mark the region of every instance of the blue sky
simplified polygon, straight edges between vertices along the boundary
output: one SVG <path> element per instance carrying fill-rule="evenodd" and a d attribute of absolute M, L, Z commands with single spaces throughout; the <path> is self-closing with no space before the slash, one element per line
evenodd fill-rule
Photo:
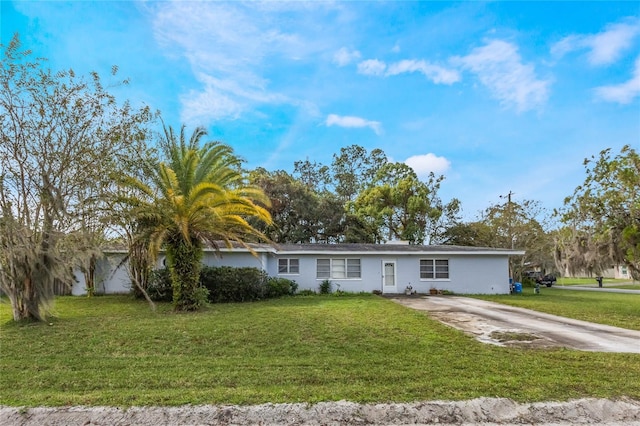
<path fill-rule="evenodd" d="M 82 73 L 94 70 L 107 79 L 112 65 L 119 66 L 120 76 L 131 78 L 131 85 L 113 89 L 119 98 L 159 109 L 168 125 L 204 125 L 212 138 L 230 144 L 249 166 L 292 171 L 294 161 L 307 159 L 328 164 L 341 147 L 356 144 L 368 149 L 381 148 L 391 159 L 409 163 L 422 177 L 431 170 L 446 177 L 439 194 L 446 201 L 454 197 L 461 199 L 464 217 L 470 219 L 511 191 L 515 200 L 536 200 L 549 210 L 559 206 L 585 178 L 583 160 L 609 147 L 617 152 L 625 143 L 640 150 L 640 7 L 638 2 L 293 2 L 247 2 L 1 1 L 1 37 L 4 44 L 18 31 L 25 47 L 46 58 L 53 69 L 70 68 Z"/>

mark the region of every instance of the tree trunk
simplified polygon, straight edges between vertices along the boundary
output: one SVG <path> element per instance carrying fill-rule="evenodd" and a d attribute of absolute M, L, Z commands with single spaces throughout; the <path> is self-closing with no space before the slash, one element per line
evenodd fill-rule
<path fill-rule="evenodd" d="M 89 262 L 88 269 L 85 271 L 83 273 L 85 280 L 87 295 L 89 297 L 94 296 L 95 292 L 95 279 L 96 259 L 96 255 L 91 255 Z"/>
<path fill-rule="evenodd" d="M 16 292 L 11 296 L 13 315 L 14 321 L 42 321 L 43 318 L 40 312 L 40 308 L 37 297 L 31 277 L 30 276 L 23 279 L 22 290 L 16 288 Z"/>
<path fill-rule="evenodd" d="M 196 311 L 206 303 L 206 293 L 200 289 L 200 273 L 202 265 L 203 250 L 198 242 L 189 243 L 178 237 L 178 241 L 170 242 L 167 246 L 167 258 L 173 289 L 173 297 L 174 309 L 177 311 Z"/>

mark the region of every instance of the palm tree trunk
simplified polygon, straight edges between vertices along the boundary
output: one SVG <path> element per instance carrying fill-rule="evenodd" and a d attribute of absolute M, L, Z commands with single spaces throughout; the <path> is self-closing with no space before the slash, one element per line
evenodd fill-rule
<path fill-rule="evenodd" d="M 177 311 L 194 311 L 199 309 L 206 301 L 206 293 L 201 291 L 200 286 L 200 273 L 202 266 L 203 251 L 201 245 L 197 242 L 188 243 L 181 238 L 177 238 L 176 241 L 169 242 L 167 246 L 167 258 L 173 290 L 173 297 L 174 309 Z"/>

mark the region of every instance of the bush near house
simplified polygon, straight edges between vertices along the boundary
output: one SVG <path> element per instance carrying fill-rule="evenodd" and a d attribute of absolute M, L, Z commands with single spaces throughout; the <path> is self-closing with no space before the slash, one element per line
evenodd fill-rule
<path fill-rule="evenodd" d="M 203 267 L 200 280 L 202 286 L 209 290 L 209 302 L 213 303 L 236 302 L 245 302 L 259 300 L 265 297 L 268 275 L 263 271 L 257 268 L 247 267 L 238 268 L 226 266 L 220 267 Z"/>
<path fill-rule="evenodd" d="M 263 271 L 257 268 L 249 267 L 231 267 L 227 266 L 217 267 L 203 266 L 200 275 L 200 285 L 208 290 L 208 302 L 213 303 L 246 302 L 279 297 L 295 294 L 298 286 L 294 281 L 277 277 L 270 277 Z M 167 267 L 152 271 L 147 291 L 152 300 L 171 302 L 173 293 L 169 273 Z M 141 299 L 142 295 L 135 292 L 136 297 Z"/>
<path fill-rule="evenodd" d="M 296 282 L 288 279 L 277 277 L 269 277 L 267 281 L 266 298 L 275 298 L 288 295 L 292 295 L 296 293 L 298 286 Z"/>

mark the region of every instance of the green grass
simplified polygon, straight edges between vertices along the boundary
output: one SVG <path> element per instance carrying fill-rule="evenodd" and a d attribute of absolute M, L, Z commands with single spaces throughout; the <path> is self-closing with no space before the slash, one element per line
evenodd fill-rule
<path fill-rule="evenodd" d="M 563 286 L 575 286 L 573 285 L 582 286 L 597 287 L 598 283 L 595 278 L 584 278 L 562 277 L 558 277 L 557 280 L 556 285 Z M 629 280 L 625 279 L 603 278 L 603 285 L 606 285 L 608 287 L 619 284 L 623 285 L 630 282 Z"/>
<path fill-rule="evenodd" d="M 479 298 L 525 308 L 581 320 L 604 324 L 636 330 L 640 330 L 640 295 L 588 291 L 570 290 L 542 287 L 539 294 L 534 294 L 532 288 L 525 288 L 521 295 L 498 295 L 472 296 Z"/>
<path fill-rule="evenodd" d="M 631 290 L 640 290 L 640 284 L 627 284 L 625 285 L 607 285 L 607 288 L 626 289 Z"/>
<path fill-rule="evenodd" d="M 582 352 L 563 349 L 550 350 L 505 348 L 483 344 L 416 311 L 374 295 L 296 297 L 248 304 L 215 305 L 199 313 L 174 314 L 168 305 L 161 305 L 155 314 L 144 303 L 124 297 L 58 298 L 52 324 L 17 324 L 10 322 L 10 307 L 4 302 L 0 307 L 0 405 L 24 406 L 105 405 L 115 406 L 203 404 L 243 404 L 345 400 L 369 402 L 432 400 L 461 400 L 479 397 L 506 397 L 521 401 L 562 400 L 584 397 L 628 397 L 640 399 L 640 355 Z"/>

